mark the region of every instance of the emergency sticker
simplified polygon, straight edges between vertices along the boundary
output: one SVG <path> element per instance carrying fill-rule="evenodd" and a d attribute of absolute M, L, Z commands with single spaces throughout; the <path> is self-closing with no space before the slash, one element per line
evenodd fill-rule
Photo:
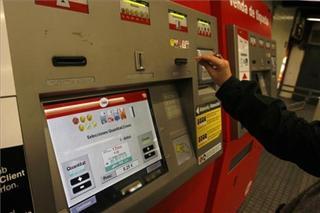
<path fill-rule="evenodd" d="M 250 80 L 250 72 L 248 71 L 243 71 L 245 72 L 240 72 L 240 74 L 239 79 L 242 80 Z"/>
<path fill-rule="evenodd" d="M 79 12 L 85 13 L 89 13 L 88 2 L 88 0 L 35 0 L 35 4 L 40 5 L 46 6 L 63 9 Z"/>

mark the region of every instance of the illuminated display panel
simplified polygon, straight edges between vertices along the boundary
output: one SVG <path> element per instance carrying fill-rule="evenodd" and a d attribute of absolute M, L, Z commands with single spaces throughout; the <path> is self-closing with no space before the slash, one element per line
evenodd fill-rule
<path fill-rule="evenodd" d="M 168 10 L 169 28 L 169 29 L 184 32 L 188 32 L 188 26 L 187 19 L 187 15 L 184 14 L 173 10 Z"/>
<path fill-rule="evenodd" d="M 140 91 L 83 99 L 74 101 L 70 101 L 46 104 L 43 105 L 51 140 L 53 146 L 58 167 L 67 201 L 68 207 L 72 207 L 80 202 L 85 200 L 129 177 L 143 170 L 144 174 L 150 173 L 159 167 L 163 166 L 163 161 L 148 99 L 148 92 L 144 90 Z"/>

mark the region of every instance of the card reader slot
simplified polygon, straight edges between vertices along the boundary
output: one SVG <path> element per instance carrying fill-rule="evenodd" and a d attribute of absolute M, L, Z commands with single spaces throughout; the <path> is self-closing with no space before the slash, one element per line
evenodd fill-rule
<path fill-rule="evenodd" d="M 52 62 L 53 66 L 57 67 L 70 66 L 85 66 L 87 64 L 87 60 L 86 57 L 82 56 L 53 56 L 52 58 Z"/>
<path fill-rule="evenodd" d="M 175 58 L 175 64 L 178 65 L 186 65 L 188 63 L 188 59 L 186 58 Z"/>

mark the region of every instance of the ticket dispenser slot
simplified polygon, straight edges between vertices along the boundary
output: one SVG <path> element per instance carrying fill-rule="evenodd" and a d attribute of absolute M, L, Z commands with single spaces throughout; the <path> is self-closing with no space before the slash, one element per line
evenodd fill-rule
<path fill-rule="evenodd" d="M 186 58 L 175 58 L 175 60 L 174 60 L 176 65 L 181 66 L 182 65 L 186 65 L 188 63 L 188 59 Z"/>
<path fill-rule="evenodd" d="M 169 1 L 153 1 L 121 0 L 120 3 L 115 1 L 90 1 L 90 15 L 71 12 L 59 12 L 59 8 L 49 8 L 45 1 L 25 1 L 18 3 L 14 1 L 4 1 L 10 46 L 14 74 L 21 125 L 34 207 L 36 212 L 79 212 L 84 211 L 101 212 L 105 211 L 120 212 L 139 210 L 144 212 L 191 178 L 203 169 L 222 153 L 221 107 L 212 90 L 200 90 L 197 69 L 197 64 L 194 59 L 197 54 L 197 49 L 218 51 L 217 23 L 215 18 Z M 38 22 L 45 18 L 46 31 Z M 21 43 L 21 37 L 28 37 L 28 42 Z M 26 82 L 32 82 L 32 87 L 25 87 Z M 210 88 L 209 80 L 205 88 Z M 37 45 L 37 51 L 31 51 Z M 78 20 L 76 27 L 73 22 Z"/>
<path fill-rule="evenodd" d="M 260 90 L 261 94 L 266 95 L 264 96 L 269 96 L 270 94 L 270 82 L 269 78 L 271 77 L 270 74 L 271 73 L 266 71 L 264 72 L 251 72 L 252 80 L 254 80 L 258 83 Z"/>
<path fill-rule="evenodd" d="M 202 85 L 210 83 L 214 84 L 211 77 L 205 68 L 205 67 L 199 64 L 198 64 L 197 68 L 198 74 L 198 84 L 200 85 Z M 197 49 L 197 56 L 206 55 L 212 55 L 214 54 L 213 50 L 203 49 Z"/>

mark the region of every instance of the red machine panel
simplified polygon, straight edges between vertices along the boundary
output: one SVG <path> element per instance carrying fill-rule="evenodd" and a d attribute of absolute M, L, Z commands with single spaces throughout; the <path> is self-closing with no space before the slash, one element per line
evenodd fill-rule
<path fill-rule="evenodd" d="M 230 117 L 227 113 L 223 112 L 222 123 L 223 121 L 224 154 L 213 164 L 208 166 L 201 172 L 179 188 L 165 199 L 152 208 L 149 212 L 236 212 L 250 190 L 256 174 L 262 147 L 252 136 L 247 133 L 237 140 L 232 140 L 231 135 L 232 129 Z M 226 59 L 228 54 L 227 41 L 227 25 L 234 24 L 264 36 L 271 38 L 271 12 L 266 4 L 261 1 L 239 1 L 235 0 L 227 1 L 208 1 L 198 0 L 190 1 L 174 0 L 178 3 L 197 10 L 217 17 L 218 22 L 219 44 L 221 53 Z"/>
<path fill-rule="evenodd" d="M 166 212 L 175 213 L 201 212 L 205 211 L 207 204 L 207 200 L 211 197 L 212 191 L 209 189 L 212 189 L 211 184 L 212 176 L 214 169 L 214 164 L 211 164 L 198 174 L 175 191 L 172 193 L 165 199 L 160 202 L 155 206 L 149 210 L 149 213 L 162 213 Z"/>
<path fill-rule="evenodd" d="M 173 213 L 198 212 L 205 212 L 207 208 L 207 200 L 211 200 L 213 194 L 212 179 L 212 174 L 215 174 L 215 163 L 212 163 L 199 173 L 168 196 L 151 209 L 148 211 L 151 213 L 158 213 L 169 212 Z M 211 14 L 211 2 L 208 0 L 196 0 L 190 1 L 176 0 L 174 1 L 183 5 L 207 14 Z"/>
<path fill-rule="evenodd" d="M 217 163 L 216 168 L 219 168 L 218 175 L 213 175 L 212 185 L 214 194 L 212 200 L 208 201 L 208 212 L 236 212 L 241 205 L 249 191 L 254 180 L 259 162 L 260 154 L 261 156 L 262 147 L 252 136 L 247 133 L 235 140 L 231 139 L 233 129 L 230 116 L 225 112 L 223 113 L 224 135 L 224 152 L 222 157 Z M 212 10 L 212 14 L 217 17 L 218 21 L 219 42 L 221 53 L 225 58 L 228 58 L 227 37 L 227 26 L 233 24 L 243 28 L 270 38 L 271 36 L 271 12 L 267 5 L 261 1 L 240 1 L 233 0 L 229 1 L 211 1 Z"/>

